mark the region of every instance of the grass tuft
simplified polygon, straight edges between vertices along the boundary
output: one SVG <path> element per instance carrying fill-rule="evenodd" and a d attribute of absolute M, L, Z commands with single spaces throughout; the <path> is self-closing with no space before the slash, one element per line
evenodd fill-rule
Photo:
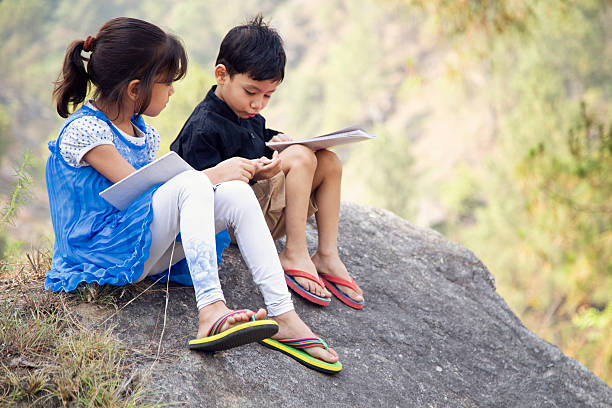
<path fill-rule="evenodd" d="M 148 377 L 136 368 L 135 363 L 129 363 L 129 355 L 125 347 L 112 337 L 111 329 L 102 332 L 84 328 L 70 312 L 71 306 L 82 300 L 78 296 L 42 291 L 40 279 L 27 285 L 13 281 L 8 285 L 5 280 L 0 287 L 0 378 L 0 406 L 22 407 L 161 407 L 147 392 L 144 386 Z M 29 274 L 35 274 L 46 261 L 42 257 L 28 256 L 23 268 L 16 268 L 22 278 Z M 102 288 L 90 301 L 108 303 L 112 297 Z"/>

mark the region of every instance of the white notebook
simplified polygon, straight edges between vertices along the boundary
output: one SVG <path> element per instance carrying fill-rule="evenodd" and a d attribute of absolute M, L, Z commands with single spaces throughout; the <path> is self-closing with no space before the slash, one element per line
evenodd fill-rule
<path fill-rule="evenodd" d="M 281 151 L 293 144 L 301 144 L 309 147 L 314 151 L 341 145 L 375 138 L 376 136 L 369 134 L 362 128 L 356 126 L 352 126 L 331 133 L 307 139 L 287 141 L 285 142 L 267 142 L 265 145 L 274 150 Z"/>
<path fill-rule="evenodd" d="M 185 171 L 194 169 L 175 152 L 170 151 L 152 162 L 146 165 L 99 193 L 99 195 L 112 205 L 120 210 L 124 210 L 138 197 L 151 187 L 157 184 L 166 182 L 173 177 Z"/>

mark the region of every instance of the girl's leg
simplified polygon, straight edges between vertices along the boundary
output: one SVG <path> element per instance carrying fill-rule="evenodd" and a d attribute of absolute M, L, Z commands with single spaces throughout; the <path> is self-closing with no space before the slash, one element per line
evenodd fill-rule
<path fill-rule="evenodd" d="M 293 304 L 284 279 L 283 270 L 279 260 L 275 246 L 257 200 L 249 185 L 241 181 L 234 180 L 222 183 L 218 185 L 214 194 L 215 218 L 216 230 L 220 231 L 228 227 L 233 228 L 235 237 L 243 258 L 263 296 L 270 316 L 277 316 L 293 309 Z"/>
<path fill-rule="evenodd" d="M 180 230 L 183 249 L 194 285 L 196 300 L 200 315 L 198 337 L 204 336 L 217 318 L 228 312 L 219 281 L 216 260 L 213 187 L 209 180 L 203 173 L 195 171 L 187 171 L 176 176 L 160 187 L 153 196 L 154 219 L 151 225 L 152 239 L 149 258 L 145 263 L 145 274 L 152 274 L 156 272 L 154 267 L 162 265 L 162 258 L 166 255 L 169 262 L 169 249 Z M 222 331 L 234 324 L 250 320 L 252 313 L 243 313 L 230 318 L 224 325 Z M 261 310 L 256 315 L 257 319 L 265 318 L 265 311 Z"/>
<path fill-rule="evenodd" d="M 279 332 L 272 338 L 279 339 L 289 339 L 315 337 L 313 333 L 294 311 L 289 292 L 284 279 L 283 270 L 273 241 L 257 200 L 251 188 L 246 183 L 239 181 L 230 181 L 218 185 L 215 194 L 215 218 L 217 232 L 227 227 L 232 227 L 241 253 L 255 281 L 263 295 L 269 313 L 279 324 Z M 324 349 L 320 347 L 314 347 L 303 350 L 312 356 L 331 363 L 338 361 L 338 354 L 332 349 Z"/>
<path fill-rule="evenodd" d="M 223 295 L 218 277 L 216 261 L 216 251 L 214 237 L 213 198 L 213 190 L 211 184 L 206 176 L 195 171 L 181 173 L 164 184 L 154 193 L 152 202 L 154 217 L 151 225 L 152 239 L 149 253 L 149 257 L 145 263 L 143 277 L 163 270 L 162 262 L 169 259 L 173 243 L 180 230 L 182 239 L 182 249 L 186 255 L 196 294 L 196 299 L 199 309 L 218 300 L 224 301 Z"/>
<path fill-rule="evenodd" d="M 157 261 L 158 262 L 153 263 L 154 257 L 150 255 L 149 259 L 145 263 L 143 275 L 137 280 L 139 281 L 143 279 L 147 276 L 158 274 L 168 270 L 170 266 L 175 264 L 186 257 L 185 256 L 181 242 L 172 242 L 170 245 Z M 154 237 L 152 241 L 156 241 Z M 172 261 L 170 260 L 172 256 Z"/>

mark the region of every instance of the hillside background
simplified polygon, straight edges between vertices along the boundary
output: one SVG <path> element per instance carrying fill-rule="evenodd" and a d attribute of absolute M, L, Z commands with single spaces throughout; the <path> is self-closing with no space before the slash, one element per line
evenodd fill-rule
<path fill-rule="evenodd" d="M 420 0 L 200 1 L 127 1 L 1 0 L 0 5 L 0 202 L 3 208 L 0 230 L 1 268 L 21 253 L 51 250 L 53 241 L 44 186 L 44 163 L 47 156 L 46 141 L 53 139 L 61 123 L 50 96 L 68 43 L 95 34 L 102 22 L 120 15 L 147 19 L 180 36 L 191 58 L 187 78 L 175 86 L 176 92 L 160 117 L 148 120 L 162 133 L 162 154 L 213 82 L 212 69 L 221 38 L 232 27 L 261 12 L 284 38 L 288 59 L 286 77 L 264 113 L 269 126 L 301 139 L 354 124 L 362 125 L 379 138 L 337 150 L 344 163 L 343 200 L 389 209 L 415 224 L 431 227 L 472 250 L 492 270 L 499 292 L 530 329 L 586 365 L 608 384 L 612 384 L 612 2 L 604 0 L 536 0 L 472 1 Z"/>

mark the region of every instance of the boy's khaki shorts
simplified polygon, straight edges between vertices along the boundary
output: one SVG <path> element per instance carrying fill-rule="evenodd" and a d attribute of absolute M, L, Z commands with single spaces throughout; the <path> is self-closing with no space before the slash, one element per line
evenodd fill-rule
<path fill-rule="evenodd" d="M 285 175 L 281 170 L 277 175 L 269 179 L 259 181 L 251 187 L 257 198 L 272 236 L 274 240 L 278 239 L 285 235 Z M 309 201 L 307 216 L 308 218 L 317 211 L 317 207 L 313 197 L 311 194 Z"/>

